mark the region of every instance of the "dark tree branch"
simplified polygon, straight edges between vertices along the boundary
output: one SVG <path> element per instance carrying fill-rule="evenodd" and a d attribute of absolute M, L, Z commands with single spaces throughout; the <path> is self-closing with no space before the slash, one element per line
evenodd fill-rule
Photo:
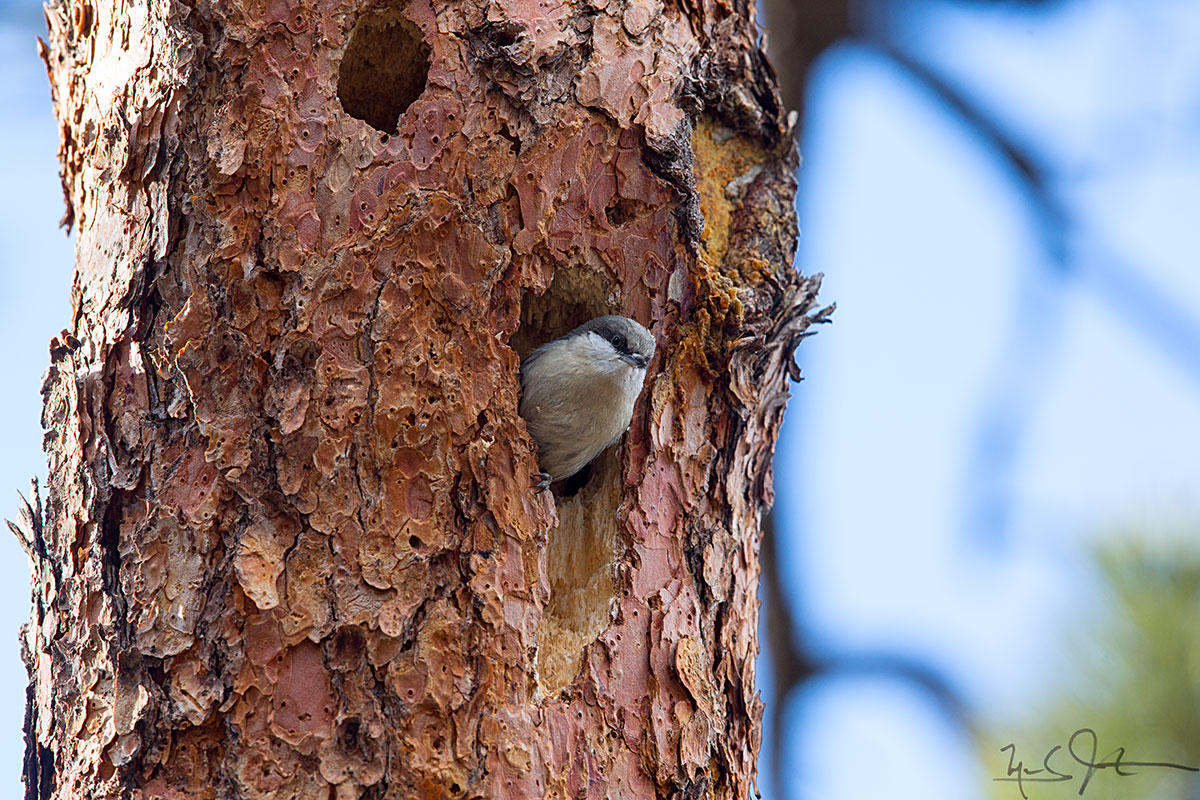
<path fill-rule="evenodd" d="M 766 49 L 776 68 L 785 109 L 799 111 L 803 128 L 806 85 L 813 63 L 829 47 L 851 34 L 852 4 L 849 0 L 763 0 L 763 24 L 767 31 Z"/>
<path fill-rule="evenodd" d="M 801 111 L 801 130 L 805 111 L 804 93 L 812 66 L 825 49 L 843 40 L 856 40 L 885 56 L 929 91 L 1007 166 L 1030 208 L 1031 218 L 1047 258 L 1023 271 L 1008 342 L 994 369 L 979 422 L 965 488 L 969 508 L 968 527 L 996 540 L 1006 528 L 1011 497 L 1006 482 L 1021 451 L 1021 443 L 1045 379 L 1053 367 L 1065 306 L 1062 282 L 1070 280 L 1087 286 L 1121 318 L 1196 378 L 1200 378 L 1200 323 L 1132 266 L 1113 257 L 1093 257 L 1085 269 L 1076 269 L 1069 248 L 1080 227 L 1054 188 L 1051 168 L 1018 142 L 953 83 L 887 39 L 886 11 L 898 9 L 899 3 L 878 3 L 860 8 L 849 0 L 764 0 L 765 20 L 770 33 L 766 45 L 777 68 L 786 107 Z M 774 518 L 770 514 L 765 522 L 762 555 L 767 631 L 775 675 L 772 768 L 779 791 L 786 794 L 789 785 L 783 779 L 782 747 L 784 740 L 783 702 L 793 689 L 814 678 L 833 676 L 890 678 L 920 688 L 954 724 L 974 735 L 970 711 L 957 690 L 932 667 L 904 654 L 869 652 L 818 658 L 793 640 L 799 631 L 781 585 Z M 1024 0 L 1021 5 L 1046 7 L 1057 4 L 1057 0 Z M 884 21 L 876 30 L 868 30 L 873 14 Z"/>
<path fill-rule="evenodd" d="M 969 735 L 976 735 L 970 710 L 959 691 L 933 667 L 911 656 L 879 650 L 840 654 L 830 657 L 815 657 L 803 644 L 796 646 L 794 638 L 798 630 L 791 607 L 780 586 L 777 532 L 773 510 L 764 518 L 761 556 L 767 608 L 767 640 L 770 647 L 775 678 L 772 735 L 772 775 L 781 795 L 786 795 L 789 784 L 785 783 L 782 757 L 784 725 L 783 704 L 792 690 L 814 679 L 832 677 L 889 679 L 913 686 L 923 692 L 950 721 Z"/>

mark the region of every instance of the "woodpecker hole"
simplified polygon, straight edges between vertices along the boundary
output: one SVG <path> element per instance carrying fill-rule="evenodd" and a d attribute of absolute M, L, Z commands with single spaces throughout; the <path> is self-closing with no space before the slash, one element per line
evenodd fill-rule
<path fill-rule="evenodd" d="M 577 475 L 555 483 L 552 487 L 560 525 L 549 533 L 546 549 L 546 571 L 551 593 L 538 630 L 538 670 L 540 685 L 551 698 L 572 683 L 579 672 L 587 647 L 611 625 L 618 589 L 618 570 L 624 550 L 618 511 L 622 486 L 621 443 L 609 448 Z M 619 311 L 618 298 L 604 274 L 584 266 L 559 266 L 550 287 L 541 295 L 526 293 L 522 300 L 521 325 L 509 342 L 521 358 L 535 348 L 566 333 L 594 317 Z"/>
<path fill-rule="evenodd" d="M 617 312 L 616 297 L 604 275 L 594 270 L 579 266 L 564 266 L 557 269 L 549 287 L 542 295 L 524 292 L 521 305 L 521 325 L 511 338 L 509 344 L 521 358 L 540 345 L 559 337 L 594 317 Z"/>
<path fill-rule="evenodd" d="M 360 18 L 351 32 L 339 69 L 338 96 L 344 111 L 387 134 L 397 134 L 399 118 L 424 90 L 429 68 L 430 50 L 418 28 L 394 9 L 369 12 Z"/>
<path fill-rule="evenodd" d="M 623 551 L 620 520 L 617 512 L 622 488 L 619 469 L 620 447 L 615 445 L 597 458 L 593 465 L 593 478 L 573 496 L 557 498 L 556 502 L 559 525 L 549 533 L 546 552 L 546 566 L 550 588 L 550 599 L 544 611 L 538 630 L 538 671 L 540 683 L 548 696 L 553 697 L 573 682 L 580 670 L 587 648 L 612 624 L 619 581 L 618 570 Z"/>
<path fill-rule="evenodd" d="M 617 305 L 607 280 L 600 272 L 579 266 L 564 266 L 557 270 L 549 288 L 540 296 L 526 291 L 522 298 L 521 326 L 508 342 L 521 359 L 538 346 L 557 338 L 595 317 L 610 313 L 616 313 Z M 554 483 L 551 488 L 556 498 L 572 497 L 591 480 L 593 470 L 588 466 L 575 475 Z"/>

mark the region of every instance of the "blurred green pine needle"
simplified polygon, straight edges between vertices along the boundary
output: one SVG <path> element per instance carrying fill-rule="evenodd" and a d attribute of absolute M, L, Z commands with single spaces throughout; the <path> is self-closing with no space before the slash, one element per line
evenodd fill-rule
<path fill-rule="evenodd" d="M 1087 771 L 1065 751 L 1072 733 L 1086 727 L 1096 731 L 1098 760 L 1113 760 L 1117 747 L 1125 747 L 1124 760 L 1169 762 L 1194 767 L 1200 766 L 1200 530 L 1194 527 L 1173 533 L 1126 532 L 1097 543 L 1085 554 L 1096 591 L 1068 614 L 1059 644 L 1047 643 L 1047 663 L 1057 661 L 1045 699 L 1031 723 L 994 723 L 983 748 L 988 778 L 1006 776 L 1010 754 L 999 749 L 1010 741 L 1028 770 L 1040 769 L 1048 751 L 1056 745 L 1063 747 L 1049 762 L 1056 770 L 1076 776 L 1072 781 L 1025 783 L 1023 789 L 1030 800 L 1063 800 L 1080 796 L 1081 781 Z M 1093 800 L 1128 800 L 1133 797 L 1160 800 L 1193 800 L 1200 797 L 1200 774 L 1173 769 L 1128 767 L 1136 775 L 1120 776 L 1111 768 L 1094 772 L 1082 796 Z M 1021 793 L 1017 783 L 989 781 L 988 796 L 1001 800 L 1019 800 Z"/>

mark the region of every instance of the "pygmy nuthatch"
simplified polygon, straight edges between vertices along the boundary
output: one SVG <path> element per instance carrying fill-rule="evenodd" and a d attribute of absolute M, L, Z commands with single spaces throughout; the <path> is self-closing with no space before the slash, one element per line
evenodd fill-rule
<path fill-rule="evenodd" d="M 640 392 L 656 345 L 650 332 L 636 321 L 622 316 L 609 315 L 596 318 L 527 354 L 521 365 L 522 398 L 518 410 L 538 445 L 540 469 L 553 481 L 572 476 L 618 439 L 630 425 L 635 402 Z"/>

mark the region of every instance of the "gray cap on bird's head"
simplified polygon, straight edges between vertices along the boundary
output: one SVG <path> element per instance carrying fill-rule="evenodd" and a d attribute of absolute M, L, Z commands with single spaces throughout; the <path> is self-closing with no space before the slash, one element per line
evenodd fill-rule
<path fill-rule="evenodd" d="M 655 341 L 652 334 L 644 326 L 629 318 L 617 315 L 605 315 L 591 320 L 573 330 L 568 336 L 581 336 L 593 332 L 608 341 L 624 360 L 637 367 L 645 368 L 655 353 Z"/>

